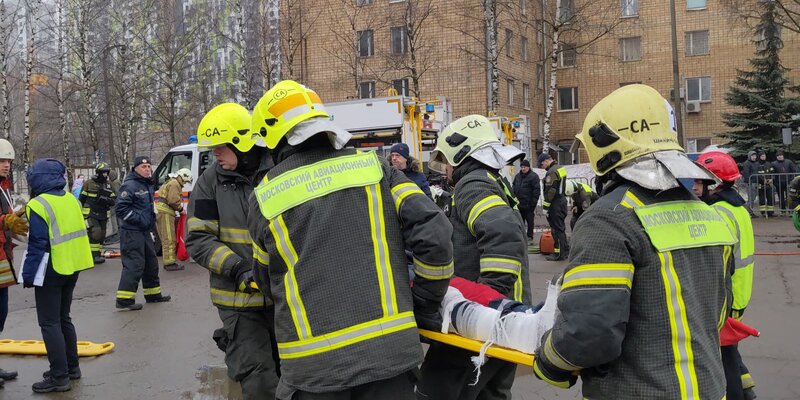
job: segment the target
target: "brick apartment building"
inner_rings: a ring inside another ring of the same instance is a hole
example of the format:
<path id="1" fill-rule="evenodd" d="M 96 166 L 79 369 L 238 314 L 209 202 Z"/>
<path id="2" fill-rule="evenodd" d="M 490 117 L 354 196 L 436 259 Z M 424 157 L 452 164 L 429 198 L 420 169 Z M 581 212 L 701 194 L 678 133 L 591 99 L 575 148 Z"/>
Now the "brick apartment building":
<path id="1" fill-rule="evenodd" d="M 419 79 L 419 97 L 423 99 L 446 96 L 452 100 L 454 116 L 487 112 L 487 80 L 483 16 L 480 0 L 304 0 L 295 5 L 290 29 L 295 47 L 283 46 L 292 53 L 292 65 L 284 67 L 284 77 L 292 77 L 317 90 L 325 101 L 385 96 L 391 86 L 403 94 L 413 94 L 413 84 L 409 71 L 410 59 L 415 58 L 422 73 Z M 561 39 L 563 52 L 558 56 L 557 89 L 552 116 L 551 151 L 557 152 L 561 163 L 587 161 L 569 150 L 587 112 L 602 97 L 624 84 L 643 83 L 652 86 L 669 99 L 673 82 L 669 2 L 662 0 L 560 0 L 562 8 L 575 8 L 588 15 L 580 21 L 591 23 L 592 16 L 613 22 L 614 30 L 589 44 L 570 51 L 570 28 Z M 755 55 L 754 30 L 732 16 L 722 5 L 722 0 L 676 0 L 679 63 L 683 100 L 682 112 L 686 151 L 699 151 L 709 144 L 722 142 L 714 135 L 726 130 L 720 113 L 732 110 L 723 99 L 736 74 L 736 69 L 749 69 L 748 59 Z M 550 65 L 547 55 L 550 46 L 552 25 L 541 22 L 554 14 L 555 0 L 497 1 L 497 34 L 499 85 L 497 115 L 511 117 L 523 115 L 529 117 L 532 137 L 538 138 L 542 128 Z M 800 35 L 784 30 L 783 65 L 794 69 L 788 75 L 795 84 L 800 84 Z M 405 21 L 407 7 L 411 7 L 412 21 L 423 19 L 415 38 L 410 41 Z M 591 8 L 598 4 L 614 13 L 593 13 Z M 282 16 L 282 28 L 287 36 L 287 16 Z M 534 143 L 532 147 L 538 150 L 542 144 Z"/>

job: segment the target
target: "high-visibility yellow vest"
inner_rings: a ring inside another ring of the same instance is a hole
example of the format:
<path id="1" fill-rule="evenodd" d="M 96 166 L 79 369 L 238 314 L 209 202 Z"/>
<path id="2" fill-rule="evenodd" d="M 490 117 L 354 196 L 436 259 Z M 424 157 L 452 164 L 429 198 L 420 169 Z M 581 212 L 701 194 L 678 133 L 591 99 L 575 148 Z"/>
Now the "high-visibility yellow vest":
<path id="1" fill-rule="evenodd" d="M 754 236 L 751 218 L 747 210 L 743 206 L 736 207 L 725 201 L 720 201 L 713 204 L 714 208 L 725 218 L 731 231 L 738 240 L 738 243 L 734 245 L 734 253 L 735 269 L 732 279 L 733 303 L 734 316 L 738 317 L 737 312 L 745 309 L 751 297 L 752 291 L 754 268 Z"/>
<path id="2" fill-rule="evenodd" d="M 30 220 L 31 209 L 44 219 L 48 226 L 50 245 L 50 257 L 55 272 L 61 275 L 72 275 L 76 272 L 91 268 L 94 264 L 84 220 L 80 206 L 71 195 L 66 193 L 60 196 L 48 194 L 42 194 L 32 199 L 26 206 L 26 214 Z"/>

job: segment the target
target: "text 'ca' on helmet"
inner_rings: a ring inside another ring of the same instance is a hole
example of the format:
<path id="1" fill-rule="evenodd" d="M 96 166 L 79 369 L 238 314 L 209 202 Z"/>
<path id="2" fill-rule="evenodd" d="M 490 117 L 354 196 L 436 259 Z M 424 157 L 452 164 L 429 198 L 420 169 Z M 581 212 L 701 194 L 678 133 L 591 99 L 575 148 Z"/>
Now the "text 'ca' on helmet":
<path id="1" fill-rule="evenodd" d="M 252 147 L 258 143 L 250 129 L 251 117 L 249 111 L 244 107 L 235 103 L 223 103 L 215 107 L 206 114 L 201 120 L 197 128 L 198 147 L 205 148 L 212 148 L 221 145 L 229 144 L 233 146 L 241 152 L 248 152 Z"/>
<path id="2" fill-rule="evenodd" d="M 176 176 L 180 177 L 181 178 L 183 182 L 188 183 L 192 182 L 193 178 L 191 170 L 187 168 L 182 168 L 177 171 L 176 172 Z"/>
<path id="3" fill-rule="evenodd" d="M 264 139 L 266 147 L 273 150 L 283 138 L 296 126 L 300 123 L 316 117 L 330 121 L 330 117 L 316 92 L 292 80 L 284 80 L 276 84 L 263 95 L 254 108 L 251 122 L 253 131 Z M 325 130 L 319 130 L 315 134 Z"/>
<path id="4" fill-rule="evenodd" d="M 501 144 L 497 133 L 488 118 L 480 115 L 470 115 L 458 119 L 449 124 L 438 136 L 436 146 L 431 154 L 429 168 L 434 171 L 445 174 L 447 164 L 455 167 L 463 163 L 467 158 L 471 157 L 492 168 L 499 169 L 514 162 L 515 160 L 524 158 L 525 153 L 513 146 Z"/>
<path id="5" fill-rule="evenodd" d="M 12 144 L 8 140 L 4 139 L 0 139 L 0 159 L 4 159 L 13 160 L 15 157 L 15 152 Z"/>
<path id="6" fill-rule="evenodd" d="M 741 177 L 737 163 L 730 155 L 720 151 L 712 151 L 700 154 L 695 162 L 701 166 L 708 170 L 724 182 L 732 183 Z"/>

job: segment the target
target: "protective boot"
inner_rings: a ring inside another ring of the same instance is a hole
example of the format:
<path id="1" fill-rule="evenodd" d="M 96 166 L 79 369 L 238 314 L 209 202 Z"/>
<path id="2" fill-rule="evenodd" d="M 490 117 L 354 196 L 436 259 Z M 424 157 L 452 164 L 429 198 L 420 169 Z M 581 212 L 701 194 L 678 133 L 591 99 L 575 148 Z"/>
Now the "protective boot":
<path id="1" fill-rule="evenodd" d="M 145 296 L 145 299 L 147 303 L 153 303 L 168 302 L 171 300 L 171 296 L 167 295 L 158 294 L 156 295 Z"/>
<path id="2" fill-rule="evenodd" d="M 0 381 L 7 380 L 13 380 L 17 378 L 18 374 L 16 371 L 8 371 L 1 369 L 0 370 Z"/>
<path id="3" fill-rule="evenodd" d="M 116 299 L 116 308 L 122 310 L 134 311 L 143 309 L 143 305 L 139 303 L 135 303 L 133 299 Z"/>
<path id="4" fill-rule="evenodd" d="M 104 263 L 107 260 L 103 257 L 102 257 L 100 252 L 93 251 L 92 253 L 94 264 L 96 265 Z"/>
<path id="5" fill-rule="evenodd" d="M 71 390 L 71 383 L 68 377 L 63 378 L 58 380 L 53 379 L 51 376 L 45 379 L 32 385 L 32 390 L 37 393 L 61 392 L 65 392 Z"/>
<path id="6" fill-rule="evenodd" d="M 82 376 L 80 368 L 76 368 L 75 370 L 70 370 L 68 374 L 69 379 L 72 380 L 76 380 L 81 379 Z M 50 378 L 51 374 L 50 370 L 47 371 L 43 372 L 42 376 L 45 380 L 46 379 Z"/>
<path id="7" fill-rule="evenodd" d="M 185 267 L 183 265 L 176 263 L 172 263 L 164 265 L 164 270 L 169 271 L 175 271 L 184 270 Z"/>

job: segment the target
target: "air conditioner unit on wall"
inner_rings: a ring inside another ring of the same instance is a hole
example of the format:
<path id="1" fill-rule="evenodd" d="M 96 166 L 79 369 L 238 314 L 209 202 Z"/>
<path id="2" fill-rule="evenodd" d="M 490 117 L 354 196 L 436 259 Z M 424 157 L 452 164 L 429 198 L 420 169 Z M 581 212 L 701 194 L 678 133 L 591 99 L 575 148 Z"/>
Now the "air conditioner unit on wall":
<path id="1" fill-rule="evenodd" d="M 686 103 L 686 112 L 689 113 L 699 113 L 701 110 L 700 102 L 698 101 L 691 101 Z"/>

